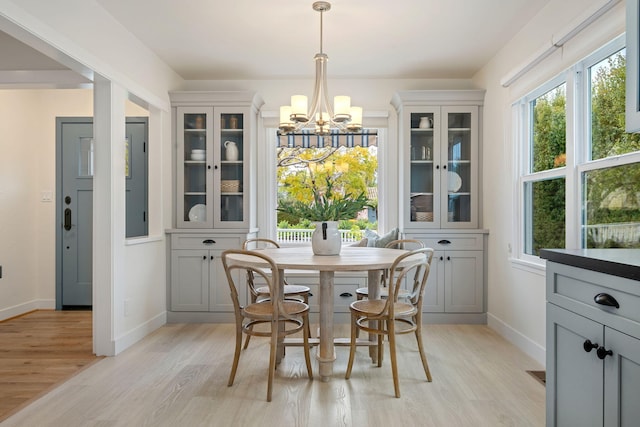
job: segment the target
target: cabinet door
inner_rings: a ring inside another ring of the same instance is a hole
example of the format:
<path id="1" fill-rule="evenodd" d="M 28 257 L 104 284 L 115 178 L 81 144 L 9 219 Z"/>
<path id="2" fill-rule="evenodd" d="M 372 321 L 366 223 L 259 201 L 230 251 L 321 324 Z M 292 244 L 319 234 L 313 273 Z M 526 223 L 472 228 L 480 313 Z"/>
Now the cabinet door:
<path id="1" fill-rule="evenodd" d="M 171 311 L 209 311 L 209 262 L 208 251 L 204 250 L 171 250 Z"/>
<path id="2" fill-rule="evenodd" d="M 444 282 L 445 305 L 445 311 L 454 313 L 479 312 L 483 311 L 483 251 L 445 251 L 444 256 L 445 284 Z"/>
<path id="3" fill-rule="evenodd" d="M 605 348 L 612 351 L 613 355 L 605 357 L 604 362 L 605 373 L 604 378 L 605 385 L 604 394 L 604 426 L 628 427 L 637 426 L 640 419 L 640 406 L 639 402 L 640 390 L 640 340 L 612 329 L 605 327 Z"/>
<path id="4" fill-rule="evenodd" d="M 436 167 L 440 166 L 441 175 L 440 182 L 441 206 L 441 227 L 446 228 L 468 228 L 477 226 L 477 214 L 478 138 L 478 108 L 474 106 L 466 106 L 464 107 L 443 107 L 441 112 L 442 116 L 442 125 L 440 159 Z"/>
<path id="5" fill-rule="evenodd" d="M 211 166 L 214 161 L 212 124 L 213 126 L 213 108 L 201 107 L 178 107 L 176 116 L 177 148 L 177 187 L 176 206 L 177 226 L 181 228 L 210 228 L 213 223 L 212 189 L 211 184 L 213 175 Z"/>
<path id="6" fill-rule="evenodd" d="M 445 260 L 444 251 L 435 251 L 431 264 L 423 301 L 423 312 L 444 312 L 444 295 L 445 271 L 444 264 Z"/>
<path id="7" fill-rule="evenodd" d="M 409 204 L 409 209 L 402 209 L 408 217 L 403 220 L 407 227 L 426 228 L 440 227 L 440 202 L 438 197 L 440 184 L 439 164 L 434 160 L 440 158 L 440 109 L 436 107 L 413 107 L 408 109 L 402 125 L 408 134 L 404 143 L 404 157 L 408 163 L 408 167 L 402 167 L 405 172 L 404 182 L 409 186 L 405 197 Z"/>
<path id="8" fill-rule="evenodd" d="M 244 228 L 248 227 L 249 175 L 249 128 L 248 108 L 228 107 L 225 108 L 215 108 L 214 123 L 215 159 L 214 172 L 214 228 Z"/>
<path id="9" fill-rule="evenodd" d="M 209 259 L 208 264 L 209 280 L 208 284 L 209 306 L 211 312 L 234 312 L 233 303 L 230 294 L 230 290 L 224 267 L 222 263 L 221 256 L 222 251 L 209 251 L 208 257 Z M 245 278 L 240 276 L 240 271 L 233 272 L 236 276 L 235 281 L 236 281 L 239 300 L 241 305 L 247 304 L 247 288 Z"/>
<path id="10" fill-rule="evenodd" d="M 547 302 L 546 328 L 547 332 L 546 367 L 547 371 L 546 394 L 546 425 L 550 427 L 555 426 L 591 426 L 602 425 L 603 415 L 603 362 L 597 357 L 595 348 L 587 353 L 584 348 L 586 340 L 599 345 L 604 342 L 603 325 Z"/>

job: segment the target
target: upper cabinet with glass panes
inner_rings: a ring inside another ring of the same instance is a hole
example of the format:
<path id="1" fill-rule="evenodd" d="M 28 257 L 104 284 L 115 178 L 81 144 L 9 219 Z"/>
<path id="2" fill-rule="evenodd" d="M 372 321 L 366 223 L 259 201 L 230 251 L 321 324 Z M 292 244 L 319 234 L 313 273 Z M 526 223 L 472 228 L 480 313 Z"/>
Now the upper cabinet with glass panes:
<path id="1" fill-rule="evenodd" d="M 246 229 L 255 227 L 256 219 L 252 191 L 255 182 L 254 149 L 256 141 L 256 128 L 257 112 L 261 102 L 255 94 L 246 92 L 171 92 L 171 98 L 175 113 L 176 143 L 176 224 L 177 228 L 224 229 Z"/>
<path id="2" fill-rule="evenodd" d="M 396 93 L 392 101 L 399 115 L 400 170 L 403 171 L 401 202 L 401 227 L 406 228 L 474 228 L 478 226 L 478 182 L 479 116 L 484 97 L 484 91 L 408 91 Z"/>

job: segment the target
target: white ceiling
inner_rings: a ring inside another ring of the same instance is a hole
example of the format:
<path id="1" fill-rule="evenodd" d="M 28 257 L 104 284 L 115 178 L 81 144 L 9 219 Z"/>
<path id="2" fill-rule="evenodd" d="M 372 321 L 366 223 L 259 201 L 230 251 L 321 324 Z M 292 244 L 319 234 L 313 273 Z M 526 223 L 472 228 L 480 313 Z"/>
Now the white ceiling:
<path id="1" fill-rule="evenodd" d="M 324 14 L 324 52 L 329 55 L 328 72 L 331 78 L 470 78 L 550 0 L 332 0 L 332 9 Z M 319 51 L 320 14 L 312 9 L 312 0 L 273 0 L 269 2 L 252 0 L 96 0 L 123 26 L 152 50 L 184 79 L 269 79 L 308 78 L 314 75 L 313 55 Z M 1 70 L 58 69 L 54 61 L 40 57 L 21 43 L 0 34 Z"/>

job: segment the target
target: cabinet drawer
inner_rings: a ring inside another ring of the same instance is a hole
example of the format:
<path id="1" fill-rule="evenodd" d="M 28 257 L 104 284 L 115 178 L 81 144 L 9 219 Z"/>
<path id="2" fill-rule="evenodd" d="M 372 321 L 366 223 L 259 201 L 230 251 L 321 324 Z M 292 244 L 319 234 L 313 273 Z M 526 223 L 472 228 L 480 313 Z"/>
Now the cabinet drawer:
<path id="1" fill-rule="evenodd" d="M 621 329 L 630 333 L 629 328 L 640 331 L 640 287 L 637 281 L 551 262 L 547 262 L 547 297 L 548 301 L 605 324 Z M 595 297 L 600 294 L 606 294 L 614 298 L 620 308 L 595 303 Z"/>
<path id="2" fill-rule="evenodd" d="M 242 243 L 240 237 L 222 237 L 215 235 L 183 235 L 173 234 L 171 242 L 172 246 L 172 249 L 210 249 L 216 250 L 237 249 L 241 249 Z M 204 243 L 212 240 L 213 243 Z"/>
<path id="3" fill-rule="evenodd" d="M 430 235 L 411 234 L 407 233 L 407 238 L 413 238 L 423 241 L 427 247 L 433 248 L 435 250 L 483 250 L 483 234 Z"/>

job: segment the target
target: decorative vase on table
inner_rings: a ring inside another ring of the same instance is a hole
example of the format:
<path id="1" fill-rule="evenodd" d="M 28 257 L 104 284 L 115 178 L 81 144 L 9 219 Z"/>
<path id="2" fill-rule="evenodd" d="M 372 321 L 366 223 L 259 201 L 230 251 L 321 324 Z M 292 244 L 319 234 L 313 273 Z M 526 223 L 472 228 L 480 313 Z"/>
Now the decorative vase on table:
<path id="1" fill-rule="evenodd" d="M 339 255 L 341 248 L 341 237 L 338 228 L 338 221 L 324 221 L 322 222 L 316 222 L 316 227 L 312 235 L 312 250 L 315 255 Z"/>

